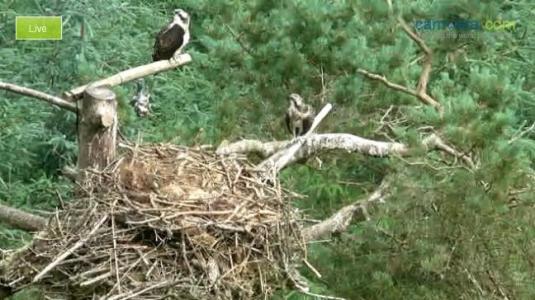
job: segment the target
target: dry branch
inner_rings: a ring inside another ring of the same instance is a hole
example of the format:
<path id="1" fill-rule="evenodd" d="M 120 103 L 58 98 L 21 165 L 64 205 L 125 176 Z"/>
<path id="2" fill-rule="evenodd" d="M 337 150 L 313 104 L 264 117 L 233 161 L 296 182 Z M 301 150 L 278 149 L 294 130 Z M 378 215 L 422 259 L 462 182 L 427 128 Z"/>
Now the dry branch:
<path id="1" fill-rule="evenodd" d="M 291 159 L 290 163 L 312 156 L 323 151 L 336 150 L 344 150 L 348 152 L 357 152 L 373 156 L 404 155 L 408 152 L 408 146 L 401 143 L 376 141 L 345 133 L 330 133 L 328 134 L 314 134 L 303 139 L 304 143 Z M 223 154 L 242 153 L 242 154 L 250 152 L 263 153 L 270 154 L 291 144 L 291 141 L 286 141 L 262 143 L 259 141 L 245 140 L 218 147 L 218 153 Z"/>
<path id="2" fill-rule="evenodd" d="M 314 156 L 322 152 L 334 150 L 344 150 L 348 152 L 356 152 L 373 156 L 386 156 L 397 155 L 404 156 L 409 153 L 409 146 L 402 143 L 376 141 L 349 134 L 340 133 L 332 134 L 314 134 L 308 137 L 301 137 L 303 144 L 286 163 L 285 166 L 300 160 Z M 261 141 L 253 140 L 244 140 L 229 144 L 223 144 L 218 147 L 217 154 L 223 155 L 240 154 L 246 154 L 252 152 L 265 156 L 271 156 L 262 164 L 275 164 L 285 152 L 287 148 L 294 142 L 290 141 L 275 141 L 262 143 Z M 432 134 L 422 140 L 422 145 L 429 150 L 439 150 L 461 159 L 472 169 L 477 167 L 470 156 L 455 149 L 447 144 L 436 134 Z"/>
<path id="3" fill-rule="evenodd" d="M 423 140 L 423 144 L 428 148 L 433 149 L 438 149 L 447 153 L 457 158 L 461 158 L 470 168 L 475 169 L 476 166 L 471 157 L 454 149 L 454 148 L 448 145 L 436 134 L 433 134 Z"/>
<path id="4" fill-rule="evenodd" d="M 267 157 L 284 148 L 291 144 L 291 140 L 284 141 L 280 141 L 264 142 L 257 140 L 246 139 L 230 144 L 227 142 L 222 142 L 216 151 L 216 154 L 221 155 L 239 154 L 248 153 L 256 153 L 263 157 Z"/>
<path id="5" fill-rule="evenodd" d="M 163 60 L 140 66 L 123 71 L 104 79 L 91 83 L 91 85 L 100 86 L 104 85 L 113 86 L 119 85 L 130 81 L 165 71 L 176 68 L 190 62 L 192 59 L 190 55 L 186 53 L 178 56 L 169 60 Z M 85 84 L 87 85 L 80 86 L 64 93 L 65 98 L 72 100 L 80 99 L 85 90 L 90 84 Z"/>
<path id="6" fill-rule="evenodd" d="M 328 218 L 319 223 L 304 229 L 303 234 L 305 240 L 310 241 L 318 239 L 330 234 L 344 232 L 347 228 L 353 219 L 358 215 L 366 217 L 368 206 L 377 202 L 382 203 L 387 195 L 386 188 L 387 190 L 388 185 L 384 179 L 383 182 L 378 189 L 368 196 L 366 200 L 362 201 L 358 201 L 350 205 L 344 207 Z"/>
<path id="7" fill-rule="evenodd" d="M 79 248 L 83 246 L 97 231 L 104 223 L 107 219 L 108 215 L 104 215 L 100 220 L 88 234 L 78 241 L 70 248 L 64 252 L 55 259 L 48 265 L 38 274 L 33 278 L 32 282 L 37 282 L 42 278 L 56 266 L 65 259 L 72 254 Z"/>
<path id="8" fill-rule="evenodd" d="M 422 69 L 416 90 L 391 82 L 383 75 L 376 74 L 363 69 L 358 69 L 357 72 L 373 80 L 379 81 L 389 88 L 411 95 L 417 98 L 425 104 L 433 106 L 442 116 L 443 112 L 443 107 L 439 102 L 428 94 L 427 87 L 432 67 L 432 50 L 426 45 L 425 41 L 415 33 L 401 17 L 397 19 L 405 33 L 417 44 L 424 54 Z"/>
<path id="9" fill-rule="evenodd" d="M 0 82 L 0 89 L 6 90 L 26 96 L 36 98 L 47 102 L 51 104 L 59 107 L 73 112 L 77 112 L 77 108 L 75 104 L 67 101 L 59 97 L 47 94 L 43 92 L 9 83 Z"/>
<path id="10" fill-rule="evenodd" d="M 14 208 L 0 204 L 0 221 L 4 222 L 16 228 L 31 231 L 36 231 L 41 229 L 45 227 L 48 221 L 45 218 Z"/>

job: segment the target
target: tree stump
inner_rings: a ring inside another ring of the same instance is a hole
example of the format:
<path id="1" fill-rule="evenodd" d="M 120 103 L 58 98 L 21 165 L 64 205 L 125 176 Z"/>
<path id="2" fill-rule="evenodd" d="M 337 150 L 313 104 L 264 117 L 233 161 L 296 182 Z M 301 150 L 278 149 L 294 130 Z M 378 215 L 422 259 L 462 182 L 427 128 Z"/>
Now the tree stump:
<path id="1" fill-rule="evenodd" d="M 117 122 L 117 105 L 116 96 L 109 86 L 97 86 L 91 85 L 85 90 L 83 99 L 81 101 L 81 107 L 79 111 L 78 136 L 79 142 L 78 169 L 93 168 L 101 170 L 111 163 L 115 156 L 116 148 Z"/>

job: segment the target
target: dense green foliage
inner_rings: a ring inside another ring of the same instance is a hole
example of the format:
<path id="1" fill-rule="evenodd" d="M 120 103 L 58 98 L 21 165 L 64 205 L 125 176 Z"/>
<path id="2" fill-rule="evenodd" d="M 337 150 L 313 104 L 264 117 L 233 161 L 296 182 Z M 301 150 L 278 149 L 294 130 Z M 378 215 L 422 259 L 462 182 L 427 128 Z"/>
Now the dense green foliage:
<path id="1" fill-rule="evenodd" d="M 386 175 L 394 182 L 388 202 L 374 209 L 371 221 L 357 223 L 333 242 L 310 245 L 310 260 L 324 277 L 318 280 L 308 269 L 303 269 L 315 291 L 353 299 L 535 299 L 535 172 L 535 131 L 517 136 L 535 121 L 535 72 L 533 22 L 535 5 L 528 0 L 503 3 L 499 0 L 484 4 L 473 1 L 396 1 L 391 12 L 386 1 L 266 0 L 102 1 L 18 1 L 0 0 L 0 79 L 55 94 L 86 82 L 150 61 L 154 35 L 178 5 L 192 14 L 192 40 L 187 49 L 194 61 L 183 68 L 148 78 L 152 91 L 153 115 L 139 120 L 127 104 L 135 88 L 130 83 L 114 89 L 119 97 L 121 130 L 132 139 L 140 137 L 145 141 L 167 141 L 183 144 L 219 143 L 223 139 L 255 138 L 265 140 L 288 138 L 281 121 L 288 93 L 299 92 L 319 108 L 325 100 L 335 104 L 335 109 L 320 126 L 321 132 L 346 132 L 377 140 L 391 139 L 415 146 L 432 128 L 454 147 L 473 156 L 478 162 L 478 170 L 470 170 L 444 153 L 417 151 L 409 158 L 372 158 L 357 154 L 333 153 L 321 157 L 323 164 L 321 168 L 314 161 L 285 170 L 281 176 L 285 185 L 310 197 L 296 204 L 318 220 L 374 190 Z M 16 206 L 42 210 L 58 205 L 58 196 L 67 197 L 71 186 L 57 175 L 59 167 L 73 163 L 77 154 L 75 116 L 43 103 L 0 91 L 0 200 Z M 393 90 L 356 74 L 358 67 L 386 75 L 392 82 L 415 87 L 421 70 L 419 48 L 396 24 L 398 13 L 409 22 L 426 19 L 518 20 L 515 30 L 479 31 L 470 38 L 446 39 L 430 33 L 422 35 L 434 52 L 429 92 L 445 107 L 444 118 L 411 96 Z M 15 15 L 63 15 L 64 21 L 63 41 L 56 42 L 14 41 Z M 21 233 L 6 228 L 0 231 L 2 245 L 20 244 Z M 382 127 L 381 118 L 392 105 L 392 109 L 385 119 L 392 127 Z"/>

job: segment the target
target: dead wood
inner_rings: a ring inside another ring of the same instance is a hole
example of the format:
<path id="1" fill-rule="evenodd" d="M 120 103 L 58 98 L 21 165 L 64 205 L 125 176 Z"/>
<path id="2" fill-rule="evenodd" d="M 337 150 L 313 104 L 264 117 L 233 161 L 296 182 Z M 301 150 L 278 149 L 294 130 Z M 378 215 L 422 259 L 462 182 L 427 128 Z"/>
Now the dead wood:
<path id="1" fill-rule="evenodd" d="M 0 221 L 5 223 L 16 228 L 29 231 L 37 231 L 43 229 L 46 225 L 48 221 L 44 218 L 21 210 L 0 204 Z"/>
<path id="2" fill-rule="evenodd" d="M 192 58 L 189 54 L 185 53 L 169 60 L 163 60 L 140 66 L 123 71 L 104 79 L 74 88 L 64 93 L 64 97 L 69 100 L 73 101 L 81 98 L 84 92 L 89 85 L 100 86 L 108 86 L 112 87 L 118 85 L 141 78 L 161 72 L 173 69 L 185 64 L 191 62 Z"/>
<path id="3" fill-rule="evenodd" d="M 366 198 L 366 199 L 358 201 L 342 208 L 330 217 L 316 224 L 306 228 L 303 231 L 304 240 L 309 241 L 316 240 L 331 234 L 345 232 L 354 218 L 363 217 L 368 219 L 367 210 L 370 205 L 377 203 L 384 203 L 386 197 L 388 193 L 388 185 L 386 180 L 384 180 L 380 187 Z"/>
<path id="4" fill-rule="evenodd" d="M 36 98 L 40 100 L 48 102 L 48 103 L 56 106 L 74 112 L 78 112 L 75 104 L 67 101 L 59 97 L 47 94 L 43 92 L 28 88 L 19 86 L 14 84 L 2 82 L 0 80 L 0 89 L 7 90 L 18 94 L 31 97 Z"/>
<path id="5" fill-rule="evenodd" d="M 78 169 L 91 168 L 102 169 L 109 165 L 115 156 L 116 149 L 117 123 L 117 103 L 115 95 L 107 86 L 91 86 L 86 89 L 85 94 L 80 111 L 78 130 L 79 147 L 78 164 Z"/>

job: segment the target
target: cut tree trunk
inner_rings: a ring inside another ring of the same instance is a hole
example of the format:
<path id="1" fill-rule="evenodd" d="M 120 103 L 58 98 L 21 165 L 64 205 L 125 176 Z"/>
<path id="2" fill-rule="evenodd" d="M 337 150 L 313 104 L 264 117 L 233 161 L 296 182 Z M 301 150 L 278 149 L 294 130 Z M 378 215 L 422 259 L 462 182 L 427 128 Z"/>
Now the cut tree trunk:
<path id="1" fill-rule="evenodd" d="M 78 126 L 79 146 L 78 169 L 93 168 L 101 170 L 110 164 L 115 156 L 116 146 L 117 124 L 117 106 L 116 97 L 113 91 L 107 86 L 98 86 L 92 85 L 87 88 L 81 101 L 81 108 L 79 112 L 79 122 Z"/>

